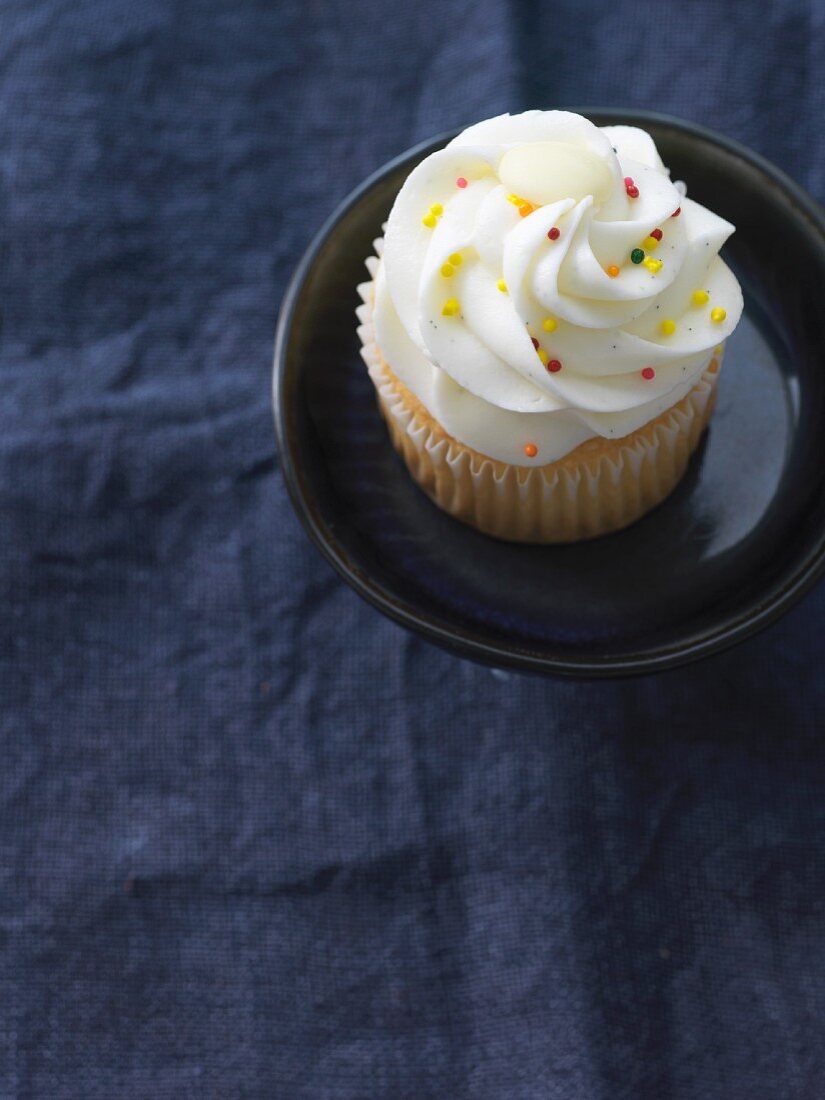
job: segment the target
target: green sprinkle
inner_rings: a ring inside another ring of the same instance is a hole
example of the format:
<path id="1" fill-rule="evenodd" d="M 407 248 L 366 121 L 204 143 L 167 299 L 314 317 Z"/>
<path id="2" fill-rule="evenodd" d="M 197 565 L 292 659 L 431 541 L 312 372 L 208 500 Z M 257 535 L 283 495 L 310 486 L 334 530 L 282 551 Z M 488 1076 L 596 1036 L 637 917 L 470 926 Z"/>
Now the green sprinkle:
<path id="1" fill-rule="evenodd" d="M 635 264 L 640 264 L 644 260 L 645 254 L 643 250 L 639 248 L 634 248 L 630 255 L 631 261 Z"/>

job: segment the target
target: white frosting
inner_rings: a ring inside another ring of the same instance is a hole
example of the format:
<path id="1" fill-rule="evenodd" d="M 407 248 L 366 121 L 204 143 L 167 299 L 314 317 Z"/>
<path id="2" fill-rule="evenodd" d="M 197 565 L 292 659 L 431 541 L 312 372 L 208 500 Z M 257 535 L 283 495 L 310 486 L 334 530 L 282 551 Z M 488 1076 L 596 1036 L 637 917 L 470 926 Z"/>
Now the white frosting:
<path id="1" fill-rule="evenodd" d="M 514 116 L 503 115 L 472 126 L 413 170 L 398 195 L 387 223 L 382 259 L 375 276 L 374 318 L 376 341 L 385 361 L 450 435 L 483 454 L 519 466 L 541 465 L 562 457 L 588 438 L 625 436 L 679 401 L 699 379 L 718 345 L 732 332 L 742 312 L 742 295 L 736 280 L 717 253 L 735 227 L 684 196 L 684 188 L 671 182 L 650 136 L 640 129 L 621 126 L 598 128 L 574 113 L 533 111 Z M 661 264 L 657 272 L 630 260 L 636 247 Z M 547 370 L 531 338 L 536 338 L 545 357 L 563 364 L 555 373 Z M 655 250 L 645 249 L 643 241 L 657 227 L 663 236 Z M 676 321 L 676 331 L 668 335 L 659 327 L 664 319 Z M 706 303 L 695 305 L 692 294 L 699 289 L 709 295 Z M 639 196 L 629 197 L 624 180 L 630 176 Z M 715 307 L 727 311 L 723 322 L 711 319 Z M 442 312 L 450 301 L 459 303 L 452 316 Z M 557 323 L 552 333 L 542 327 L 548 317 Z M 533 458 L 524 453 L 529 442 L 537 448 Z M 557 240 L 547 238 L 553 227 L 560 231 Z M 655 370 L 652 379 L 641 374 L 649 366 Z"/>

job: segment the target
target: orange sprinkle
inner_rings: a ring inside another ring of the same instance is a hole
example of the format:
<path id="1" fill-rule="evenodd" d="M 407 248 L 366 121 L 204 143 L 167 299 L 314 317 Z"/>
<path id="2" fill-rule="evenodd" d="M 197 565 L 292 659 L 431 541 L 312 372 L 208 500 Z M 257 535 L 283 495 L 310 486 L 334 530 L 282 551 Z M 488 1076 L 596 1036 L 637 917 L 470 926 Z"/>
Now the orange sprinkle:
<path id="1" fill-rule="evenodd" d="M 536 456 L 538 452 L 537 446 L 533 443 L 527 443 L 524 447 L 524 452 L 526 456 L 532 458 Z"/>
<path id="2" fill-rule="evenodd" d="M 607 274 L 611 277 L 614 278 L 619 275 L 620 271 L 619 266 L 612 264 L 607 267 L 606 270 Z"/>
<path id="3" fill-rule="evenodd" d="M 525 217 L 533 212 L 534 206 L 530 203 L 525 201 L 519 205 L 518 210 L 521 217 Z"/>

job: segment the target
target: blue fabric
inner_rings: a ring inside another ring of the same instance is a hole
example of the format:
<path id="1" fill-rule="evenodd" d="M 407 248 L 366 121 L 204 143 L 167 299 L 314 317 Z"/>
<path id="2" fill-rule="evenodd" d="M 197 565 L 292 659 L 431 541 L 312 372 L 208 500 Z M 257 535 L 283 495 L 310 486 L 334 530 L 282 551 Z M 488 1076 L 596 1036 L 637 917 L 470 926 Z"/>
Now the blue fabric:
<path id="1" fill-rule="evenodd" d="M 821 0 L 770 3 L 441 0 L 425 5 L 360 0 L 6 0 L 0 11 L 0 311 L 0 1097 L 264 1098 L 342 1100 L 656 1100 L 820 1098 L 825 1094 L 825 761 L 824 587 L 762 636 L 702 664 L 655 678 L 596 684 L 561 683 L 494 672 L 453 658 L 395 627 L 359 600 L 311 548 L 289 507 L 275 452 L 269 402 L 271 348 L 279 297 L 305 244 L 340 198 L 384 160 L 433 133 L 508 109 L 589 104 L 653 107 L 709 124 L 751 145 L 825 198 L 825 13 Z"/>

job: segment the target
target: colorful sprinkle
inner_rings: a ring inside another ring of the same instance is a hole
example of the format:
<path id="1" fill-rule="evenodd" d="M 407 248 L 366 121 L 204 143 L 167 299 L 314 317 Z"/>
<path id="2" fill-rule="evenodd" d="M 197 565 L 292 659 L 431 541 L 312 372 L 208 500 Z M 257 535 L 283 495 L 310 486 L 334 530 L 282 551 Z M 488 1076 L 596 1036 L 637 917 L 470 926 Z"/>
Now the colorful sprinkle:
<path id="1" fill-rule="evenodd" d="M 680 206 L 676 208 L 676 209 L 671 215 L 671 217 L 676 217 L 680 215 L 681 211 L 681 206 Z"/>
<path id="2" fill-rule="evenodd" d="M 550 359 L 546 365 L 547 372 L 554 373 L 559 372 L 562 368 L 562 364 L 559 360 L 555 359 Z"/>
<path id="3" fill-rule="evenodd" d="M 544 366 L 548 366 L 548 355 L 545 349 L 539 347 L 537 350 L 537 354 L 540 360 Z"/>
<path id="4" fill-rule="evenodd" d="M 660 330 L 663 335 L 672 335 L 676 330 L 677 326 L 675 321 L 671 319 L 665 319 L 660 324 Z"/>
<path id="5" fill-rule="evenodd" d="M 627 196 L 633 199 L 638 198 L 640 193 L 638 187 L 634 185 L 626 189 Z"/>
<path id="6" fill-rule="evenodd" d="M 422 219 L 423 224 L 429 228 L 433 228 L 436 224 L 438 219 L 443 213 L 443 206 L 439 203 L 434 203 L 429 208 L 427 213 Z"/>
<path id="7" fill-rule="evenodd" d="M 710 315 L 713 322 L 720 323 L 724 321 L 727 315 L 725 309 L 718 307 L 711 310 L 711 314 Z"/>
<path id="8" fill-rule="evenodd" d="M 538 450 L 537 446 L 533 443 L 528 443 L 524 445 L 524 452 L 527 457 L 533 458 L 538 454 Z"/>
<path id="9" fill-rule="evenodd" d="M 526 217 L 534 211 L 535 207 L 531 203 L 527 202 L 524 202 L 519 205 L 518 210 L 521 217 Z"/>
<path id="10" fill-rule="evenodd" d="M 462 177 L 458 177 L 456 181 L 456 186 L 462 189 L 468 187 L 468 182 L 466 178 Z"/>
<path id="11" fill-rule="evenodd" d="M 606 270 L 607 274 L 612 278 L 618 277 L 620 270 L 618 266 L 614 264 L 607 266 Z"/>
<path id="12" fill-rule="evenodd" d="M 706 291 L 699 289 L 692 294 L 692 302 L 694 306 L 701 306 L 706 304 L 710 298 Z"/>
<path id="13" fill-rule="evenodd" d="M 636 248 L 631 251 L 630 257 L 631 261 L 635 264 L 639 264 L 645 259 L 645 254 L 643 250 L 639 248 Z"/>
<path id="14" fill-rule="evenodd" d="M 507 197 L 507 201 L 512 204 L 516 206 L 520 206 L 524 200 L 523 200 L 517 195 L 510 193 Z"/>
<path id="15" fill-rule="evenodd" d="M 648 256 L 644 261 L 644 264 L 648 270 L 655 274 L 660 270 L 663 265 L 662 261 Z"/>
<path id="16" fill-rule="evenodd" d="M 448 256 L 448 262 L 455 267 L 459 266 L 463 262 L 463 258 L 460 253 L 454 253 Z"/>
<path id="17" fill-rule="evenodd" d="M 556 330 L 557 326 L 557 321 L 553 318 L 547 316 L 542 323 L 542 327 L 546 332 L 551 333 Z"/>
<path id="18" fill-rule="evenodd" d="M 560 230 L 554 226 L 548 231 L 547 236 L 552 242 L 558 239 L 560 235 Z"/>
<path id="19" fill-rule="evenodd" d="M 720 355 L 723 349 L 723 345 L 719 344 L 714 350 L 714 354 L 717 356 Z"/>
<path id="20" fill-rule="evenodd" d="M 659 239 L 655 237 L 651 234 L 642 241 L 642 248 L 648 251 L 655 251 L 658 247 L 659 243 Z"/>
<path id="21" fill-rule="evenodd" d="M 442 315 L 447 316 L 454 316 L 458 314 L 460 310 L 460 306 L 458 300 L 454 298 L 449 298 L 444 304 L 442 308 Z"/>
<path id="22" fill-rule="evenodd" d="M 650 236 L 658 241 L 661 241 L 663 236 L 662 229 L 657 228 L 651 231 Z"/>
<path id="23" fill-rule="evenodd" d="M 634 179 L 629 176 L 624 178 L 624 184 L 626 188 L 634 186 Z"/>
<path id="24" fill-rule="evenodd" d="M 641 374 L 644 379 L 649 380 L 653 379 L 655 376 L 655 371 L 653 367 L 646 367 L 642 369 Z"/>
<path id="25" fill-rule="evenodd" d="M 499 291 L 503 293 L 507 293 L 507 286 L 505 280 L 502 278 L 497 281 L 496 285 Z"/>
<path id="26" fill-rule="evenodd" d="M 454 274 L 455 270 L 453 266 L 449 263 L 445 263 L 440 270 L 442 276 L 446 278 L 450 277 Z"/>
<path id="27" fill-rule="evenodd" d="M 534 337 L 530 337 L 533 347 L 538 351 L 540 347 L 539 341 Z"/>

